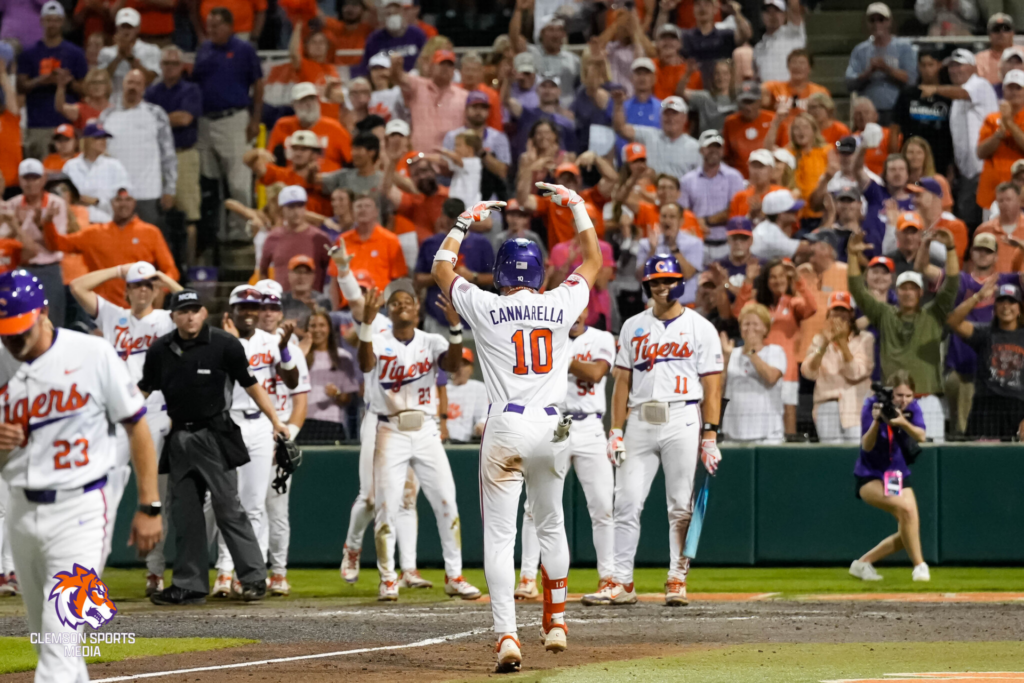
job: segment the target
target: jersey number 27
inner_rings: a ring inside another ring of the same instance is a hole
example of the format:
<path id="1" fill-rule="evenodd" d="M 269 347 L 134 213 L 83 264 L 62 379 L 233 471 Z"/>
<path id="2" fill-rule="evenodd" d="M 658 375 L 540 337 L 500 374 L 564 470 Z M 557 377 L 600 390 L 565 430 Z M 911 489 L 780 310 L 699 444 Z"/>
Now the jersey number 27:
<path id="1" fill-rule="evenodd" d="M 527 342 L 525 330 L 518 330 L 511 336 L 516 352 L 516 363 L 513 369 L 514 375 L 524 375 L 529 374 L 532 365 L 532 371 L 536 374 L 546 374 L 552 370 L 552 333 L 550 329 L 542 328 L 530 330 Z M 530 363 L 527 362 L 527 344 L 529 348 Z"/>

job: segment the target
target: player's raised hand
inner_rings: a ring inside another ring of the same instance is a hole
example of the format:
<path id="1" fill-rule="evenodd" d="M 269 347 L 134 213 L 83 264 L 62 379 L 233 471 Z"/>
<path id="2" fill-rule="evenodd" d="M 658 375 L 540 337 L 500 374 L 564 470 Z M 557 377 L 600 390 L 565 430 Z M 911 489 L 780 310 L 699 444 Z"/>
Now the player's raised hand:
<path id="1" fill-rule="evenodd" d="M 339 240 L 338 244 L 334 246 L 325 246 L 329 256 L 337 266 L 340 276 L 346 275 L 349 271 L 351 262 L 355 255 L 348 255 L 344 240 Z"/>
<path id="2" fill-rule="evenodd" d="M 374 320 L 379 312 L 384 302 L 382 292 L 373 286 L 367 293 L 364 301 L 363 314 L 363 318 L 362 322 L 368 324 Z"/>
<path id="3" fill-rule="evenodd" d="M 127 545 L 136 547 L 140 557 L 145 557 L 155 546 L 159 541 L 162 535 L 162 521 L 160 516 L 152 517 L 138 511 L 134 515 Z"/>
<path id="4" fill-rule="evenodd" d="M 459 315 L 451 301 L 444 295 L 440 294 L 438 299 L 435 303 L 436 306 L 443 311 L 450 327 L 454 327 L 460 324 L 461 320 Z"/>
<path id="5" fill-rule="evenodd" d="M 486 220 L 489 216 L 492 210 L 499 210 L 507 205 L 505 201 L 483 201 L 462 212 L 459 216 L 456 222 L 456 227 L 460 229 L 464 232 L 467 232 L 473 223 Z"/>
<path id="6" fill-rule="evenodd" d="M 544 196 L 548 198 L 557 205 L 563 207 L 570 207 L 583 203 L 582 197 L 574 191 L 567 188 L 561 185 L 552 184 L 541 182 L 534 183 L 538 189 L 542 190 Z"/>
<path id="7" fill-rule="evenodd" d="M 290 322 L 284 322 L 281 326 L 282 335 L 279 341 L 279 349 L 285 349 L 295 331 L 296 327 L 294 322 L 288 321 Z"/>
<path id="8" fill-rule="evenodd" d="M 701 443 L 701 452 L 700 454 L 701 460 L 709 474 L 713 476 L 715 475 L 722 457 L 721 453 L 717 446 L 716 440 L 712 438 L 704 438 Z"/>
<path id="9" fill-rule="evenodd" d="M 623 440 L 623 433 L 621 429 L 612 429 L 609 433 L 609 437 L 607 445 L 607 455 L 613 466 L 620 467 L 627 456 Z"/>

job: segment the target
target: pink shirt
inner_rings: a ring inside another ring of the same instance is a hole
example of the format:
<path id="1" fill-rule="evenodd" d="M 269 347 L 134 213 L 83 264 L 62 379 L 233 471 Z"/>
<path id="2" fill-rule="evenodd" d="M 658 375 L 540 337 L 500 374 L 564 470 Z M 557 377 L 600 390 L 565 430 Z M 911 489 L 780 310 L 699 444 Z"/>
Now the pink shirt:
<path id="1" fill-rule="evenodd" d="M 349 352 L 338 347 L 339 367 L 332 370 L 330 354 L 326 351 L 315 351 L 313 362 L 309 367 L 311 390 L 309 394 L 307 418 L 330 422 L 344 423 L 345 410 L 325 393 L 326 384 L 334 384 L 341 393 L 354 393 L 359 391 L 359 373 L 355 360 Z"/>
<path id="2" fill-rule="evenodd" d="M 414 124 L 411 133 L 412 150 L 429 153 L 442 145 L 444 137 L 447 132 L 461 127 L 464 123 L 465 109 L 468 92 L 453 83 L 443 89 L 439 89 L 430 79 L 410 74 L 407 76 L 409 84 L 406 100 Z"/>
<path id="3" fill-rule="evenodd" d="M 801 372 L 804 377 L 815 382 L 813 400 L 815 408 L 821 403 L 835 400 L 839 402 L 840 424 L 845 429 L 855 426 L 860 422 L 860 411 L 871 388 L 871 377 L 874 367 L 874 337 L 869 331 L 862 331 L 848 340 L 848 346 L 853 360 L 847 364 L 838 345 L 828 342 L 823 334 L 816 334 L 808 346 L 806 356 L 801 367 Z M 811 371 L 809 361 L 824 344 L 829 344 L 817 371 Z"/>
<path id="4" fill-rule="evenodd" d="M 979 76 L 994 85 L 998 84 L 1002 82 L 999 71 L 999 66 L 1001 54 L 997 53 L 991 49 L 986 49 L 976 54 L 977 72 Z"/>
<path id="5" fill-rule="evenodd" d="M 595 286 L 591 288 L 586 322 L 587 326 L 597 326 L 602 316 L 604 316 L 604 329 L 611 329 L 611 303 L 610 294 L 607 289 L 598 290 Z M 582 264 L 582 256 L 574 240 L 559 243 L 553 247 L 550 254 L 549 263 L 552 267 L 559 268 L 564 267 L 570 256 L 570 246 L 576 247 L 573 260 L 567 267 L 570 273 Z M 599 240 L 603 261 L 603 266 L 614 268 L 616 264 L 611 245 L 603 240 Z"/>
<path id="6" fill-rule="evenodd" d="M 52 252 L 46 249 L 41 228 L 36 225 L 34 209 L 26 201 L 24 195 L 19 195 L 9 200 L 5 205 L 8 211 L 13 212 L 21 224 L 21 231 L 25 240 L 32 240 L 40 251 L 29 261 L 29 265 L 47 265 L 60 262 L 63 257 L 62 252 Z M 51 193 L 44 192 L 42 198 L 42 213 L 46 213 L 47 209 L 53 206 L 56 210 L 52 223 L 59 234 L 66 234 L 67 226 L 67 206 L 63 199 Z M 10 230 L 4 226 L 0 232 L 0 237 L 10 237 Z"/>

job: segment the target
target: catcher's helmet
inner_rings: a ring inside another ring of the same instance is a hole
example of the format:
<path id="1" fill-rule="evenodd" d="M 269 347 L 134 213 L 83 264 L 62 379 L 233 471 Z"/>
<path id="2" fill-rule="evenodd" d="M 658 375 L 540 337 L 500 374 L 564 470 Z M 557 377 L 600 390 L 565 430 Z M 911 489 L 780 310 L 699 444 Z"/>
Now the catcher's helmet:
<path id="1" fill-rule="evenodd" d="M 538 246 L 532 241 L 521 238 L 507 240 L 502 244 L 497 253 L 493 270 L 493 274 L 496 287 L 527 287 L 533 289 L 539 289 L 543 282 L 544 276 L 543 256 Z"/>
<path id="2" fill-rule="evenodd" d="M 47 306 L 48 302 L 43 284 L 32 274 L 22 269 L 18 269 L 0 275 L 0 335 L 17 335 L 29 330 L 38 318 L 43 307 Z"/>
<path id="3" fill-rule="evenodd" d="M 673 256 L 654 255 L 645 262 L 642 285 L 647 296 L 650 297 L 650 281 L 663 278 L 679 280 L 671 290 L 669 296 L 673 299 L 680 297 L 683 293 L 686 282 L 678 262 Z"/>

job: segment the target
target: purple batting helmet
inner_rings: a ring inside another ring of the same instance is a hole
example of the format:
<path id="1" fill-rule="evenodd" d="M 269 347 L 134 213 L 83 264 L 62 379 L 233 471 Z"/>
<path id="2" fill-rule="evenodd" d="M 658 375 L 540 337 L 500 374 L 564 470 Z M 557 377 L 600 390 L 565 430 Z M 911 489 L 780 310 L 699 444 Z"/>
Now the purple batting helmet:
<path id="1" fill-rule="evenodd" d="M 498 250 L 493 270 L 495 286 L 499 288 L 506 287 L 526 287 L 536 290 L 542 285 L 544 278 L 543 256 L 538 246 L 532 241 L 521 238 L 506 240 Z"/>
<path id="2" fill-rule="evenodd" d="M 650 298 L 650 284 L 652 280 L 664 278 L 678 280 L 677 284 L 670 290 L 669 297 L 674 300 L 683 294 L 686 282 L 678 262 L 673 256 L 655 255 L 647 260 L 644 266 L 644 271 L 642 283 L 645 292 Z"/>
<path id="3" fill-rule="evenodd" d="M 22 334 L 31 328 L 39 317 L 41 309 L 48 305 L 44 286 L 35 276 L 25 270 L 19 269 L 0 275 L 0 335 L 6 336 Z"/>

